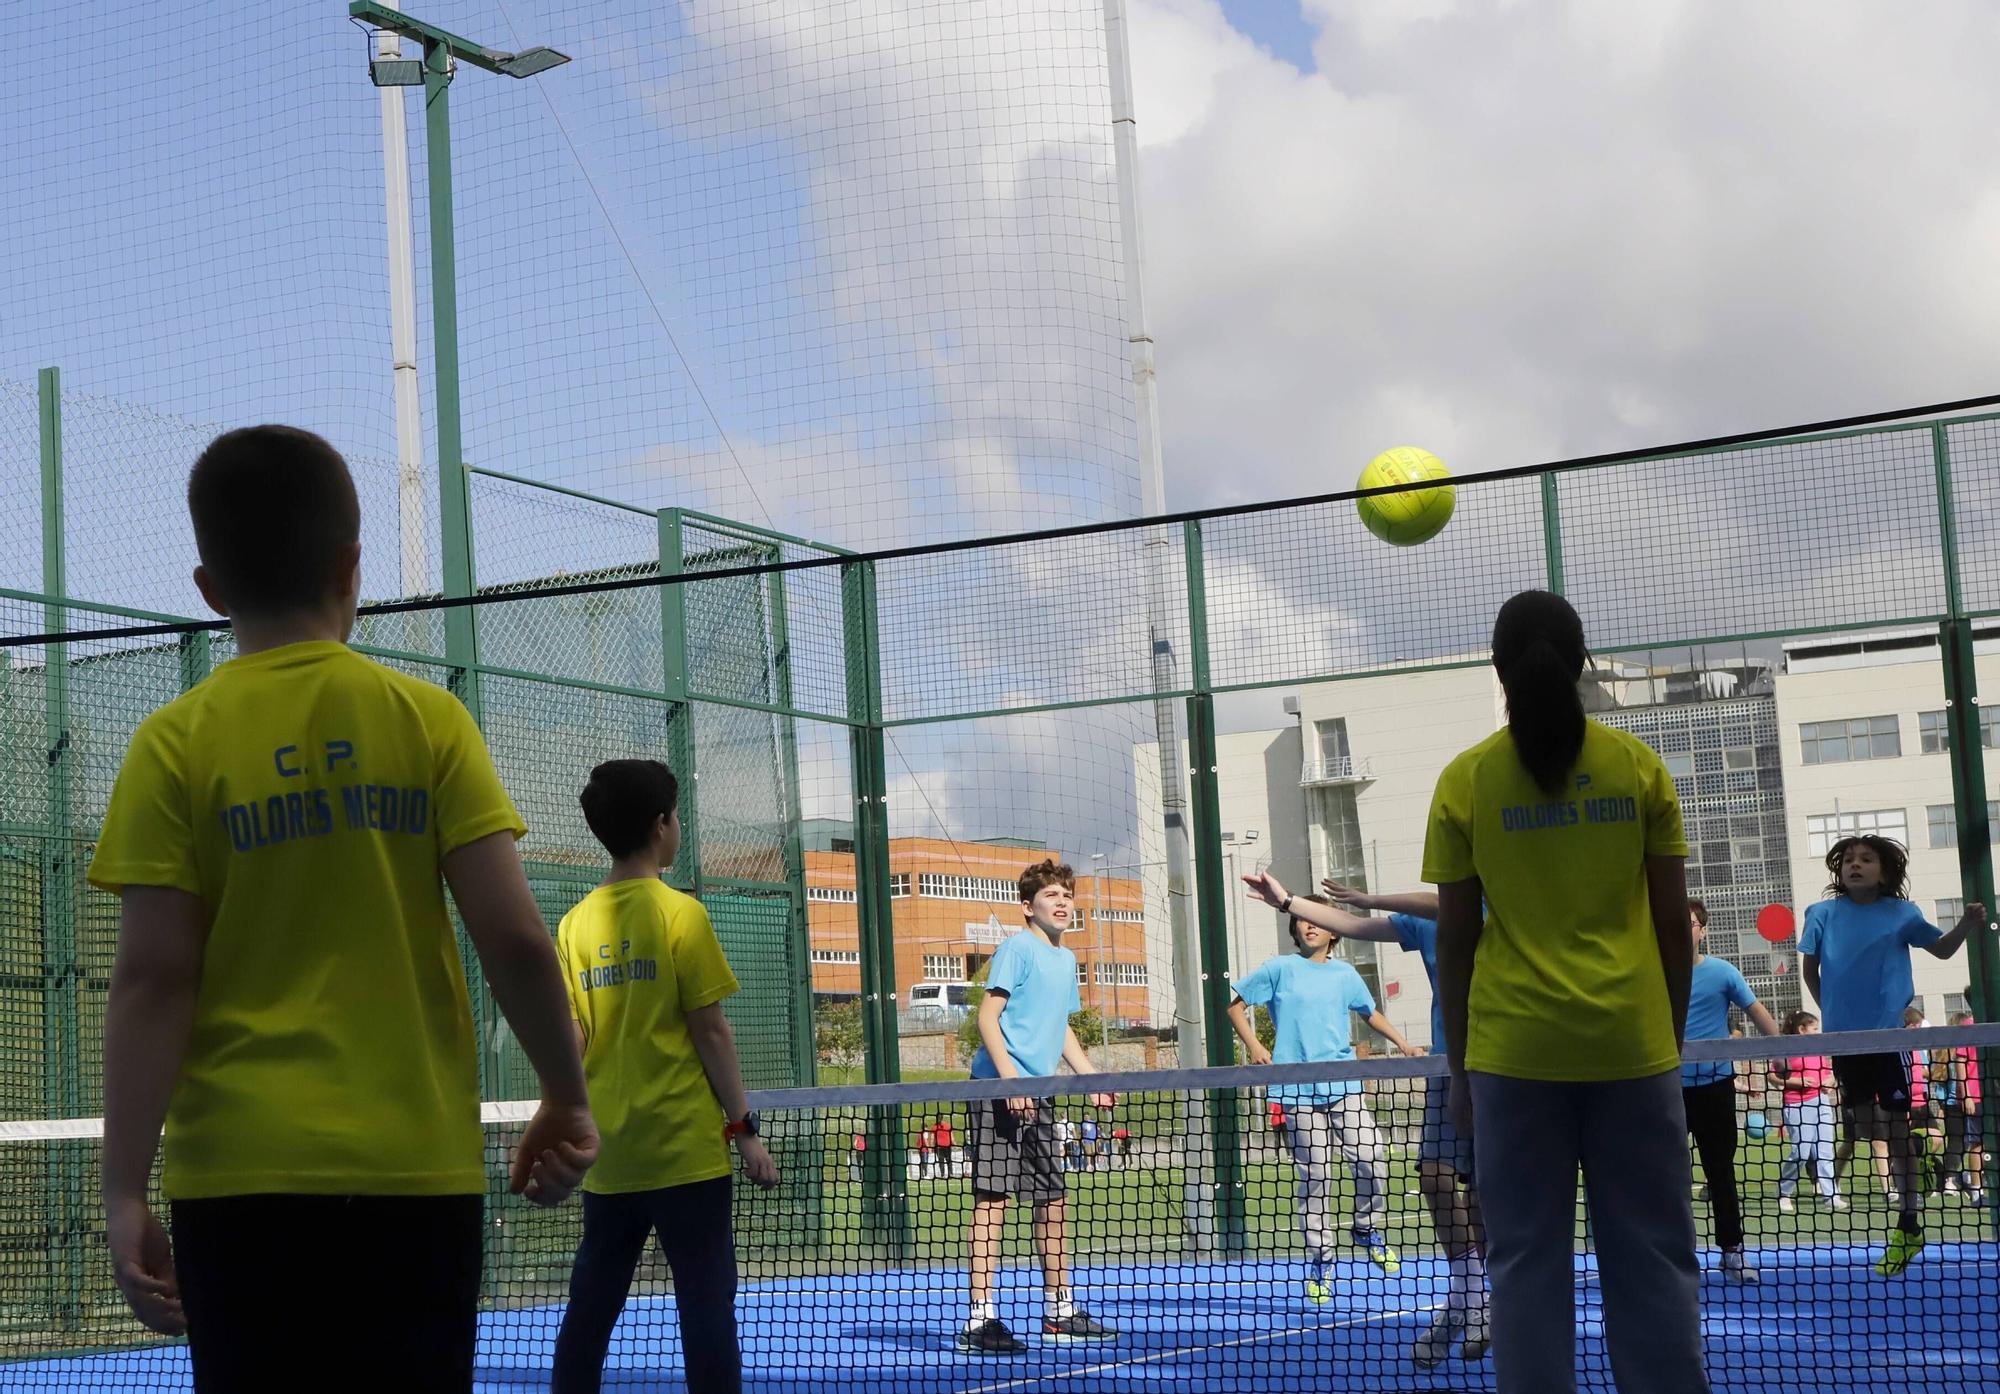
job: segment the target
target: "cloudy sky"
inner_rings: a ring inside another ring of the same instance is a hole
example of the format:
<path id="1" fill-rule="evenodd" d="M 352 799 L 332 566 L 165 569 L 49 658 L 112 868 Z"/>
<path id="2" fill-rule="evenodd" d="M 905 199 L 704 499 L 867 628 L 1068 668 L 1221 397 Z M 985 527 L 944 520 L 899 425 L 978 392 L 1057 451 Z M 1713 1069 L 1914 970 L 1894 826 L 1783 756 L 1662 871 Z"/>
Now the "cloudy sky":
<path id="1" fill-rule="evenodd" d="M 1998 11 L 1986 3 L 1563 3 L 1529 0 L 1129 0 L 1167 503 L 1188 508 L 1331 491 L 1388 444 L 1423 444 L 1461 473 L 1982 393 L 2000 356 Z M 464 74 L 452 90 L 468 452 L 474 463 L 652 506 L 682 503 L 855 546 L 879 546 L 1134 514 L 1140 507 L 1100 11 L 1096 0 L 687 0 L 425 0 L 424 16 L 501 46 L 549 42 L 576 61 L 528 83 Z M 38 581 L 32 370 L 58 362 L 68 385 L 72 587 L 101 600 L 191 610 L 178 471 L 212 427 L 280 417 L 323 429 L 351 454 L 368 500 L 370 592 L 397 591 L 378 102 L 339 0 L 243 5 L 228 32 L 272 63 L 218 64 L 212 31 L 133 0 L 76 6 L 19 38 L 31 50 L 0 100 L 19 157 L 0 163 L 0 231 L 16 260 L 0 331 L 0 585 Z M 1883 453 L 1845 508 L 1811 455 L 1653 475 L 1644 510 L 1598 498 L 1607 526 L 1566 539 L 1575 575 L 1718 597 L 1717 624 L 1748 622 L 1731 604 L 1789 583 L 1786 622 L 1813 620 L 1800 596 L 1910 611 L 1932 604 L 1922 450 Z M 1540 527 L 1531 492 L 1471 497 L 1438 542 L 1401 554 L 1360 537 L 1349 509 L 1217 529 L 1212 585 L 1226 680 L 1269 680 L 1474 646 L 1496 595 L 1536 579 Z M 884 569 L 903 714 L 1127 692 L 1145 682 L 1143 561 L 1079 547 Z M 979 834 L 1070 817 L 1083 844 L 1103 817 L 1042 777 L 1005 787 L 1027 746 L 1090 742 L 1092 783 L 1123 799 L 1118 726 L 1031 718 L 908 743 L 910 780 L 944 792 L 939 817 Z M 514 580 L 644 558 L 653 544 L 646 519 L 480 485 L 481 580 Z M 419 306 L 430 297 L 421 123 L 411 103 Z M 1630 592 L 1594 604 L 1593 632 L 1640 635 L 1655 619 Z M 1794 542 L 1846 527 L 1843 545 L 1791 567 L 1769 533 L 1775 517 Z M 1896 555 L 1893 586 L 1845 560 Z"/>
<path id="2" fill-rule="evenodd" d="M 1378 447 L 1409 440 L 1465 471 L 1809 420 L 1992 391 L 2000 351 L 2000 168 L 1989 135 L 2000 115 L 2000 10 L 1978 3 L 1907 7 L 1862 3 L 1556 3 L 1551 0 L 1138 0 L 1133 51 L 1169 485 L 1180 504 L 1218 503 L 1339 488 Z"/>

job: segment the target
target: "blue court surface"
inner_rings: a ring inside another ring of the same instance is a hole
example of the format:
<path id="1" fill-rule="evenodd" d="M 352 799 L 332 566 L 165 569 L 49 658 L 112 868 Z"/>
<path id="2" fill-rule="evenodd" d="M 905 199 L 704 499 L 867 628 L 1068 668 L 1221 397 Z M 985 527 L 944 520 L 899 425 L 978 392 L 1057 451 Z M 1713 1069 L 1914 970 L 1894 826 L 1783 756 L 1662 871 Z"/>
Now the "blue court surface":
<path id="1" fill-rule="evenodd" d="M 884 1390 L 976 1394 L 1075 1388 L 1220 1394 L 1260 1391 L 1428 1391 L 1433 1394 L 1492 1389 L 1491 1366 L 1452 1359 L 1426 1371 L 1413 1366 L 1408 1350 L 1444 1296 L 1444 1269 L 1438 1259 L 1411 1257 L 1393 1279 L 1358 1261 L 1338 1267 L 1334 1300 L 1316 1308 L 1301 1301 L 1297 1265 L 1273 1261 L 1078 1267 L 1077 1298 L 1124 1334 L 1114 1344 L 1058 1345 L 1038 1338 L 1038 1277 L 1022 1267 L 1001 1274 L 1000 1315 L 1030 1342 L 1027 1354 L 1009 1358 L 968 1357 L 952 1348 L 964 1301 L 962 1273 L 935 1267 L 745 1283 L 739 1304 L 747 1389 L 780 1394 L 855 1394 Z M 1752 1254 L 1764 1281 L 1749 1287 L 1726 1286 L 1712 1270 L 1703 1281 L 1708 1370 L 1717 1393 L 1832 1390 L 1894 1394 L 1988 1394 L 2000 1388 L 2000 1245 L 1934 1243 L 1900 1280 L 1876 1278 L 1869 1246 L 1775 1246 Z M 0 1367 L 6 1389 L 96 1391 L 190 1388 L 183 1349 L 155 1348 Z M 478 1390 L 491 1394 L 546 1388 L 559 1307 L 491 1313 L 482 1318 Z M 624 1391 L 675 1391 L 683 1387 L 670 1297 L 631 1302 L 615 1340 L 604 1387 Z M 1580 1388 L 1610 1389 L 1592 1259 L 1580 1258 L 1585 1303 L 1578 1337 Z"/>

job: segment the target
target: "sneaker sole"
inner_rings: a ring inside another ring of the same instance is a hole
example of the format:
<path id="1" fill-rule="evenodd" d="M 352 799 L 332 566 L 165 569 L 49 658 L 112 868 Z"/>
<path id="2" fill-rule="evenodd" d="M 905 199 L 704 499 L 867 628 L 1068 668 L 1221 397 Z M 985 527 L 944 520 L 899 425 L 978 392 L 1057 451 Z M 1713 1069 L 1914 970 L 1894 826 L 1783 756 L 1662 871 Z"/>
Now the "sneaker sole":
<path id="1" fill-rule="evenodd" d="M 1045 1340 L 1066 1343 L 1108 1343 L 1118 1340 L 1118 1333 L 1107 1333 L 1100 1335 L 1079 1335 L 1067 1333 L 1054 1333 L 1044 1331 L 1043 1336 Z"/>
<path id="2" fill-rule="evenodd" d="M 1028 1348 L 1024 1345 L 1005 1349 L 983 1348 L 960 1343 L 956 1346 L 959 1354 L 985 1358 L 1007 1357 L 1025 1354 Z"/>

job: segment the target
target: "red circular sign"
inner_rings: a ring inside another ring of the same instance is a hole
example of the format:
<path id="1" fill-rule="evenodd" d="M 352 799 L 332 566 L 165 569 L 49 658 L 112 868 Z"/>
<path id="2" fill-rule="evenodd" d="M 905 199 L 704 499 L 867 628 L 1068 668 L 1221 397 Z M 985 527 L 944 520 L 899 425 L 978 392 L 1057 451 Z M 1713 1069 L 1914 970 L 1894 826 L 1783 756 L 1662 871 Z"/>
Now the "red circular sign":
<path id="1" fill-rule="evenodd" d="M 1759 910 L 1756 919 L 1756 930 L 1764 940 L 1774 944 L 1782 943 L 1792 935 L 1795 925 L 1795 917 L 1790 907 L 1780 904 L 1770 904 Z"/>

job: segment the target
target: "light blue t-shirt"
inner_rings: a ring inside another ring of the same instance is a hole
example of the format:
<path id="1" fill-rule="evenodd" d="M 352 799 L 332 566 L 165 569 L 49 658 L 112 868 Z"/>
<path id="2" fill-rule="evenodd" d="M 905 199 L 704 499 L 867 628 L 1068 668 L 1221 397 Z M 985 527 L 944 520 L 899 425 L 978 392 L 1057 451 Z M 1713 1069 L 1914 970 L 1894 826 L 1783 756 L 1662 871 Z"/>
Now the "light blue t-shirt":
<path id="1" fill-rule="evenodd" d="M 1943 937 L 1943 930 L 1925 920 L 1916 906 L 1906 899 L 1885 896 L 1864 905 L 1842 895 L 1808 907 L 1800 943 L 1800 953 L 1818 958 L 1823 1027 L 1827 1032 L 1901 1028 L 1903 1012 L 1915 994 L 1909 950 L 1931 945 Z"/>
<path id="2" fill-rule="evenodd" d="M 1438 988 L 1436 953 L 1438 927 L 1435 920 L 1398 913 L 1388 917 L 1399 944 L 1404 950 L 1419 954 L 1431 988 L 1433 999 L 1431 1014 L 1431 1054 L 1442 1054 L 1445 1050 L 1445 1036 L 1441 994 Z"/>
<path id="3" fill-rule="evenodd" d="M 1739 970 L 1733 964 L 1714 956 L 1705 956 L 1693 966 L 1684 1038 L 1688 1041 L 1718 1039 L 1728 1036 L 1728 1010 L 1731 1005 L 1747 1010 L 1757 999 Z M 1682 1081 L 1684 1087 L 1698 1087 L 1733 1078 L 1733 1065 L 1727 1061 L 1708 1061 L 1683 1064 Z"/>
<path id="4" fill-rule="evenodd" d="M 1022 1077 L 1054 1076 L 1060 1063 L 1070 1015 L 1081 1009 L 1076 958 L 1072 950 L 1051 944 L 1039 930 L 1029 928 L 1000 943 L 988 966 L 987 991 L 1006 993 L 1007 1001 L 1000 1018 L 1000 1030 L 1011 1060 Z M 983 1043 L 971 1063 L 971 1078 L 996 1078 L 999 1074 Z"/>
<path id="5" fill-rule="evenodd" d="M 1268 960 L 1235 985 L 1236 994 L 1247 1004 L 1269 1006 L 1275 1026 L 1274 1063 L 1284 1064 L 1355 1059 L 1348 1013 L 1373 1014 L 1376 1004 L 1359 974 L 1349 963 L 1332 957 L 1318 963 L 1293 953 Z M 1329 1081 L 1271 1087 L 1269 1100 L 1291 1107 L 1322 1105 L 1363 1090 L 1360 1081 Z"/>

